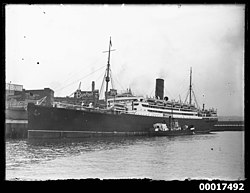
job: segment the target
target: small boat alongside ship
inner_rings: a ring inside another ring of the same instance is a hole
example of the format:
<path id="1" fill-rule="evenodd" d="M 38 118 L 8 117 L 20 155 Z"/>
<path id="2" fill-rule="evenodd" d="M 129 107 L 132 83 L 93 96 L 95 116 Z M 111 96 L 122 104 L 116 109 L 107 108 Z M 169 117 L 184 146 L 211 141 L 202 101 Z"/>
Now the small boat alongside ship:
<path id="1" fill-rule="evenodd" d="M 189 103 L 184 102 L 169 101 L 168 97 L 164 97 L 164 79 L 156 79 L 155 98 L 148 98 L 135 96 L 129 91 L 120 95 L 115 92 L 111 96 L 107 96 L 115 90 L 108 91 L 108 87 L 110 79 L 110 58 L 111 40 L 110 38 L 108 62 L 105 77 L 106 85 L 105 100 L 103 104 L 91 105 L 85 106 L 81 105 L 63 104 L 58 103 L 51 107 L 32 104 L 28 104 L 28 138 L 64 138 L 110 136 L 153 135 L 157 136 L 162 135 L 181 135 L 194 134 L 194 129 L 196 134 L 203 133 L 209 133 L 218 120 L 217 113 L 215 109 L 201 109 L 193 104 L 191 99 L 192 89 L 191 77 L 192 69 L 190 73 Z M 76 94 L 74 96 L 80 96 Z"/>
<path id="2" fill-rule="evenodd" d="M 155 123 L 150 131 L 150 135 L 155 136 L 171 136 L 188 135 L 194 135 L 195 133 L 195 129 L 193 125 L 187 126 L 188 125 L 180 126 L 177 120 L 172 120 L 170 123 L 169 128 L 166 123 Z"/>

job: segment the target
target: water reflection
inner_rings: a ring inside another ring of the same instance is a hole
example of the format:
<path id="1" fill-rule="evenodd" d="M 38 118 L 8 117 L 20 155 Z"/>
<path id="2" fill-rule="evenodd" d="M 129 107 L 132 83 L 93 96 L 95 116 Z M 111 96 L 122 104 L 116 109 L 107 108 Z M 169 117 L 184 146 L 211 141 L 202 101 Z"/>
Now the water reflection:
<path id="1" fill-rule="evenodd" d="M 100 138 L 78 139 L 56 140 L 12 140 L 6 141 L 6 165 L 8 169 L 9 169 L 21 166 L 27 166 L 28 164 L 32 164 L 40 162 L 49 161 L 61 157 L 65 157 L 76 156 L 85 153 L 93 152 L 98 151 L 110 150 L 120 148 L 126 148 L 143 140 L 142 137 L 121 138 Z"/>
<path id="2" fill-rule="evenodd" d="M 40 162 L 49 161 L 57 158 L 62 157 L 76 156 L 81 154 L 99 151 L 105 151 L 122 148 L 124 149 L 129 148 L 134 145 L 142 145 L 150 147 L 157 146 L 169 146 L 175 142 L 182 143 L 190 143 L 195 140 L 209 140 L 217 135 L 211 134 L 205 135 L 197 135 L 179 136 L 151 137 L 130 137 L 126 138 L 118 137 L 96 138 L 78 139 L 44 140 L 12 140 L 6 141 L 6 165 L 9 169 L 21 166 L 26 166 L 30 164 L 35 164 Z"/>
<path id="3" fill-rule="evenodd" d="M 225 132 L 199 135 L 150 137 L 129 137 L 125 138 L 121 137 L 76 139 L 58 140 L 42 140 L 38 141 L 26 140 L 6 140 L 6 172 L 9 179 L 17 178 L 28 179 L 58 179 L 98 177 L 103 178 L 146 177 L 154 179 L 177 179 L 181 178 L 202 176 L 209 177 L 219 177 L 223 178 L 230 177 L 241 177 L 244 169 L 242 147 L 242 138 L 243 134 L 240 132 Z"/>

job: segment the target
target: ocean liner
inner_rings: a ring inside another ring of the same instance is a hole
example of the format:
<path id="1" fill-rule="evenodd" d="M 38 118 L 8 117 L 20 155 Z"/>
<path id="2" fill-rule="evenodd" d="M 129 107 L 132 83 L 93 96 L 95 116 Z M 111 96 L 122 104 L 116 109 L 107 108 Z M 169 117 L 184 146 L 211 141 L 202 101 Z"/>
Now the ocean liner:
<path id="1" fill-rule="evenodd" d="M 155 98 L 148 98 L 136 96 L 129 92 L 118 95 L 115 91 L 111 97 L 107 95 L 113 90 L 108 91 L 110 76 L 110 64 L 111 38 L 110 38 L 108 54 L 108 62 L 105 76 L 106 86 L 105 98 L 104 105 L 89 105 L 88 107 L 80 105 L 65 104 L 55 103 L 55 105 L 51 107 L 32 104 L 28 104 L 28 138 L 62 138 L 115 136 L 153 135 L 159 135 L 158 129 L 156 129 L 152 132 L 153 125 L 163 124 L 171 131 L 171 126 L 174 121 L 178 121 L 180 130 L 192 129 L 195 128 L 195 133 L 209 133 L 213 126 L 218 120 L 216 110 L 212 109 L 206 110 L 203 105 L 202 109 L 192 103 L 192 68 L 190 71 L 189 102 L 177 102 L 168 100 L 168 97 L 164 97 L 164 79 L 156 79 Z M 167 135 L 171 132 L 160 132 Z M 77 92 L 74 96 L 78 96 Z"/>

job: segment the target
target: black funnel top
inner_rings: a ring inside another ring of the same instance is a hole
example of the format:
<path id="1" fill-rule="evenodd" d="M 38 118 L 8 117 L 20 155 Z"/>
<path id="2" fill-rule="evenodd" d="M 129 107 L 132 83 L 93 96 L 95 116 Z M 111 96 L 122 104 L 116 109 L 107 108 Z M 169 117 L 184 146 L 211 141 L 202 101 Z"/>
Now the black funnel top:
<path id="1" fill-rule="evenodd" d="M 156 83 L 155 96 L 158 100 L 159 99 L 163 100 L 164 92 L 164 80 L 159 78 L 157 80 L 156 78 Z"/>

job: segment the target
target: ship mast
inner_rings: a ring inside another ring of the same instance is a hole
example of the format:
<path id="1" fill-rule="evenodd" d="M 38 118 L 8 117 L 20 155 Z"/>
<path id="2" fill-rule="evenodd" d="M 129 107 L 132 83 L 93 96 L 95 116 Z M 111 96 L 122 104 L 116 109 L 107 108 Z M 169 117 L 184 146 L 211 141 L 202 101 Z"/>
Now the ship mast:
<path id="1" fill-rule="evenodd" d="M 110 52 L 115 50 L 111 50 L 112 45 L 111 41 L 111 37 L 110 36 L 109 49 L 108 51 L 104 51 L 103 53 L 108 52 L 108 56 L 107 69 L 107 73 L 105 78 L 106 84 L 105 99 L 105 103 L 107 108 L 108 91 L 108 84 L 110 80 L 110 74 L 109 76 L 110 66 Z"/>
<path id="2" fill-rule="evenodd" d="M 184 103 L 187 104 L 186 101 L 187 103 L 188 96 L 189 98 L 189 104 L 191 107 L 192 101 L 192 95 L 193 93 L 193 97 L 197 107 L 198 109 L 199 107 L 194 91 L 192 87 L 192 66 L 190 69 L 190 82 L 189 89 L 186 96 Z"/>
<path id="3" fill-rule="evenodd" d="M 192 100 L 192 66 L 190 69 L 190 80 L 189 93 L 190 98 L 189 99 L 189 103 L 191 106 Z"/>

